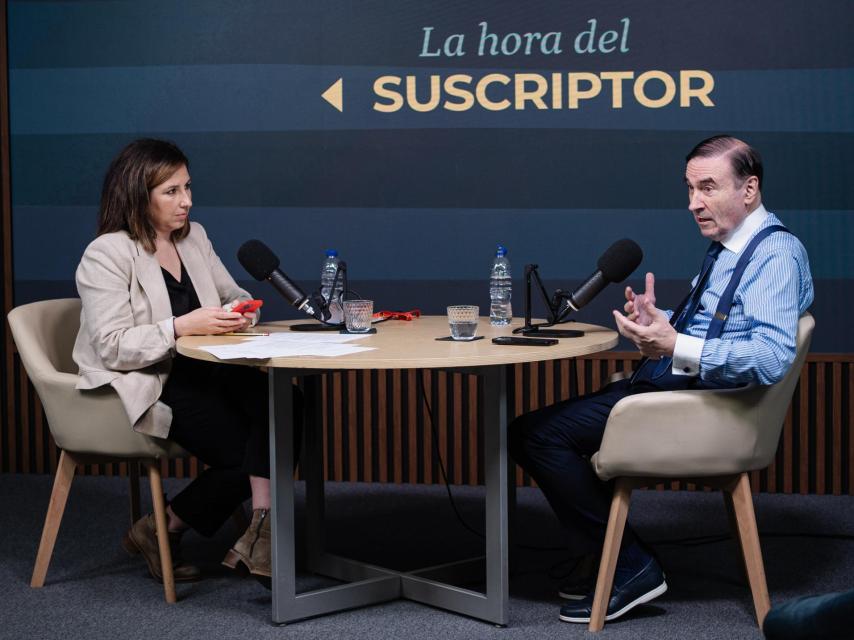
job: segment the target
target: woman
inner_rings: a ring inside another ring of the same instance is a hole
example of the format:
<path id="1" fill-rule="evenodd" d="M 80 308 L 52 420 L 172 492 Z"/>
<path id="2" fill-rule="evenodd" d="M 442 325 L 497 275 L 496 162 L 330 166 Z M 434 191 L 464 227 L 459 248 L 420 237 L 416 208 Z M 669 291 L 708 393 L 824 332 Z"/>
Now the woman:
<path id="1" fill-rule="evenodd" d="M 248 529 L 229 552 L 224 563 L 233 568 L 241 561 L 255 576 L 270 577 L 269 522 L 270 492 L 266 377 L 255 369 L 192 360 L 175 353 L 176 338 L 186 335 L 208 335 L 242 330 L 255 323 L 255 315 L 229 312 L 231 302 L 252 298 L 232 278 L 214 251 L 201 225 L 188 221 L 192 203 L 188 159 L 173 143 L 146 138 L 129 144 L 113 161 L 103 183 L 97 237 L 87 248 L 75 275 L 82 303 L 81 324 L 73 354 L 80 371 L 79 390 L 111 385 L 120 396 L 135 431 L 174 441 L 209 466 L 167 505 L 168 529 L 176 581 L 199 580 L 200 570 L 180 560 L 179 540 L 188 527 L 210 537 L 242 502 L 252 496 L 253 517 Z M 142 554 L 154 578 L 162 579 L 154 520 L 151 513 L 133 524 L 122 542 L 129 552 Z"/>

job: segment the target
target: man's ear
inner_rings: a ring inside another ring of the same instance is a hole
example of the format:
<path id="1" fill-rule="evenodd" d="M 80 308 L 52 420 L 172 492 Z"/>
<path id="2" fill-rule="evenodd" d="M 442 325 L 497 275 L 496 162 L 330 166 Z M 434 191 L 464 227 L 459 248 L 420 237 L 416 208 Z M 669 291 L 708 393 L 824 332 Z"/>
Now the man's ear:
<path id="1" fill-rule="evenodd" d="M 744 186 L 745 192 L 745 205 L 752 205 L 755 204 L 759 196 L 759 182 L 757 176 L 751 176 L 746 179 Z M 748 210 L 753 207 L 748 206 Z"/>

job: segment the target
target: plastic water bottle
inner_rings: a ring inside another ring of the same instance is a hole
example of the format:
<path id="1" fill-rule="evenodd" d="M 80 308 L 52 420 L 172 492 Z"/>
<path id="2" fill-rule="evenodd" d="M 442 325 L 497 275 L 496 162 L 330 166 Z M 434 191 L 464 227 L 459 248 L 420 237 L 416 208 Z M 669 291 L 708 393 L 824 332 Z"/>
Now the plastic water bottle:
<path id="1" fill-rule="evenodd" d="M 509 260 L 506 256 L 507 252 L 505 247 L 498 245 L 491 271 L 490 282 L 490 324 L 496 326 L 508 325 L 511 321 L 512 317 L 511 295 L 512 289 L 512 284 Z"/>
<path id="2" fill-rule="evenodd" d="M 328 321 L 332 323 L 339 323 L 343 321 L 343 310 L 341 306 L 341 295 L 343 288 L 343 274 L 339 274 L 338 279 L 333 290 L 333 284 L 339 264 L 338 252 L 334 249 L 330 249 L 326 251 L 326 256 L 323 263 L 321 275 L 321 287 L 320 291 L 322 296 L 329 306 L 329 310 L 331 315 Z"/>

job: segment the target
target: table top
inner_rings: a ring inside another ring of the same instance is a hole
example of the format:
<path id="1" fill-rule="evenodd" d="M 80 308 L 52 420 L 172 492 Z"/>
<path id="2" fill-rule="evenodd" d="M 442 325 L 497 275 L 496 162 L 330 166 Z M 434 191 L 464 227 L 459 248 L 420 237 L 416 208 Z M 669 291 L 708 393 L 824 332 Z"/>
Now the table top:
<path id="1" fill-rule="evenodd" d="M 378 332 L 354 342 L 360 346 L 375 347 L 375 350 L 337 357 L 308 356 L 271 358 L 264 360 L 252 360 L 240 359 L 221 361 L 211 354 L 198 348 L 202 346 L 232 344 L 245 338 L 234 336 L 187 336 L 177 339 L 177 351 L 183 355 L 202 360 L 235 364 L 284 368 L 329 370 L 368 369 L 447 368 L 488 366 L 543 361 L 587 355 L 612 348 L 617 344 L 618 338 L 616 331 L 604 327 L 580 323 L 569 323 L 561 327 L 585 331 L 584 335 L 576 338 L 561 338 L 556 346 L 537 346 L 496 345 L 491 342 L 492 337 L 512 335 L 512 329 L 523 324 L 522 319 L 514 319 L 509 326 L 499 327 L 490 326 L 488 317 L 479 318 L 477 334 L 485 339 L 470 341 L 437 341 L 436 338 L 450 335 L 446 316 L 425 316 L 411 321 L 391 320 L 375 324 Z M 305 324 L 304 319 L 264 323 L 253 330 L 270 331 L 288 331 L 291 324 Z"/>

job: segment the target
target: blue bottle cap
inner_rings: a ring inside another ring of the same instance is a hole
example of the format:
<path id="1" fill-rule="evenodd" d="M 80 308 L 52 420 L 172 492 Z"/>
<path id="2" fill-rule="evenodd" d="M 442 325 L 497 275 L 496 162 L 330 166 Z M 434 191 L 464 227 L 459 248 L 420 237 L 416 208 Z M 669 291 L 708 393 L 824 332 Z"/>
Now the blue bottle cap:
<path id="1" fill-rule="evenodd" d="M 507 253 L 507 249 L 503 246 L 498 244 L 496 252 L 496 257 L 502 257 L 506 255 Z"/>
<path id="2" fill-rule="evenodd" d="M 336 249 L 329 249 L 327 250 L 326 251 L 326 256 L 329 257 L 337 257 L 338 253 Z"/>

